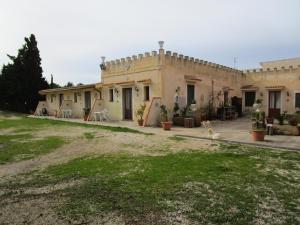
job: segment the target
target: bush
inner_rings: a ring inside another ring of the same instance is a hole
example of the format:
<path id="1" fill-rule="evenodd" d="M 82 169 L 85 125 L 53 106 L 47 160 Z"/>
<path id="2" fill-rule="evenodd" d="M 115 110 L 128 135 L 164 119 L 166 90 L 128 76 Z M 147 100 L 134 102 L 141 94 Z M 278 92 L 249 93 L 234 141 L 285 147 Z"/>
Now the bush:
<path id="1" fill-rule="evenodd" d="M 298 122 L 298 118 L 295 116 L 293 117 L 291 117 L 288 121 L 291 126 L 297 126 Z"/>

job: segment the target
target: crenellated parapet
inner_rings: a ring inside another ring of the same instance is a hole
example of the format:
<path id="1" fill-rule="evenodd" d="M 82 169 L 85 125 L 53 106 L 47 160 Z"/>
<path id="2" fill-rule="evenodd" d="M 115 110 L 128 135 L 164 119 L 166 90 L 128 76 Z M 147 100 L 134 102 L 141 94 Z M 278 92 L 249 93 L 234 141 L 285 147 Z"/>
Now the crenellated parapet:
<path id="1" fill-rule="evenodd" d="M 157 69 L 160 63 L 158 51 L 153 51 L 150 53 L 151 52 L 146 52 L 142 54 L 134 55 L 130 57 L 123 58 L 105 62 L 105 66 L 106 66 L 105 70 L 102 71 L 102 76 L 107 76 L 125 74 L 137 72 L 145 70 L 145 71 L 153 69 Z"/>
<path id="2" fill-rule="evenodd" d="M 296 66 L 291 65 L 289 66 L 283 66 L 279 68 L 276 67 L 272 68 L 259 68 L 243 70 L 244 73 L 247 74 L 264 74 L 266 73 L 273 74 L 285 72 L 290 72 L 295 71 L 299 69 L 300 69 L 300 65 Z"/>
<path id="3" fill-rule="evenodd" d="M 166 64 L 170 65 L 186 70 L 196 71 L 215 70 L 233 73 L 238 74 L 242 74 L 243 72 L 239 70 L 222 65 L 196 58 L 182 55 L 183 54 L 179 54 L 176 52 L 166 51 L 165 56 L 165 60 Z"/>
<path id="4" fill-rule="evenodd" d="M 159 51 L 146 52 L 142 54 L 134 55 L 132 57 L 128 57 L 109 61 L 105 63 L 105 69 L 102 70 L 102 77 L 127 74 L 146 71 L 153 70 L 157 70 L 166 66 L 172 66 L 185 71 L 189 71 L 192 73 L 201 73 L 203 74 L 211 72 L 220 71 L 225 73 L 223 74 L 238 74 L 240 75 L 244 73 L 239 70 L 235 69 L 222 65 L 196 58 L 182 55 L 175 52 L 167 51 L 163 50 L 163 42 L 159 42 L 160 47 Z"/>

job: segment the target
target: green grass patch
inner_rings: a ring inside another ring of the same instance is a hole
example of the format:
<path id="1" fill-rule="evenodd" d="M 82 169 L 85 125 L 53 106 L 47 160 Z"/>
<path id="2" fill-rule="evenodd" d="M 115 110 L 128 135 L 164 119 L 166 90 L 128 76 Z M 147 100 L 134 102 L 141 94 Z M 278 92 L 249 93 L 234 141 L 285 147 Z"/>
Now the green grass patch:
<path id="1" fill-rule="evenodd" d="M 89 132 L 85 132 L 84 135 L 85 138 L 89 140 L 96 138 L 95 137 L 94 133 Z"/>
<path id="2" fill-rule="evenodd" d="M 172 136 L 168 138 L 168 139 L 176 141 L 184 141 L 187 139 L 179 136 Z"/>
<path id="3" fill-rule="evenodd" d="M 36 156 L 49 153 L 51 151 L 63 145 L 65 142 L 63 138 L 53 136 L 42 139 L 34 140 L 30 134 L 23 134 L 18 135 L 0 135 L 0 164 L 3 164 L 9 162 L 17 161 L 34 158 Z"/>
<path id="4" fill-rule="evenodd" d="M 50 125 L 63 126 L 61 125 L 68 126 L 75 126 L 80 127 L 93 128 L 107 130 L 113 132 L 123 132 L 134 133 L 139 134 L 152 135 L 152 133 L 147 133 L 143 132 L 133 129 L 125 127 L 116 127 L 101 125 L 86 124 L 66 121 L 53 120 L 45 118 L 43 119 L 37 118 L 21 117 L 18 119 L 4 119 L 4 120 L 0 122 L 0 129 L 15 128 L 29 129 L 28 128 L 28 127 L 35 128 L 41 128 L 44 126 Z"/>
<path id="5" fill-rule="evenodd" d="M 280 224 L 296 224 L 298 212 L 297 202 L 300 196 L 299 181 L 299 176 L 292 176 L 299 172 L 300 154 L 296 153 L 284 153 L 284 157 L 278 152 L 270 152 L 260 149 L 251 149 L 233 146 L 226 146 L 234 151 L 227 150 L 219 152 L 195 152 L 172 154 L 154 157 L 148 156 L 133 157 L 129 155 L 111 155 L 94 158 L 80 158 L 63 165 L 53 166 L 46 171 L 46 177 L 51 177 L 60 181 L 85 178 L 81 185 L 67 189 L 65 193 L 70 199 L 61 210 L 65 214 L 74 216 L 118 211 L 128 218 L 134 218 L 134 221 L 145 222 L 145 217 L 148 213 L 158 215 L 162 212 L 182 212 L 188 219 L 206 224 L 251 224 L 258 218 L 264 220 L 268 224 L 272 224 L 273 220 L 280 221 Z M 290 165 L 287 169 L 285 157 L 290 154 L 293 159 L 287 163 Z M 282 175 L 275 170 L 284 170 L 289 174 Z M 267 218 L 263 217 L 263 213 L 268 213 L 273 217 Z M 261 209 L 261 215 L 257 212 Z"/>

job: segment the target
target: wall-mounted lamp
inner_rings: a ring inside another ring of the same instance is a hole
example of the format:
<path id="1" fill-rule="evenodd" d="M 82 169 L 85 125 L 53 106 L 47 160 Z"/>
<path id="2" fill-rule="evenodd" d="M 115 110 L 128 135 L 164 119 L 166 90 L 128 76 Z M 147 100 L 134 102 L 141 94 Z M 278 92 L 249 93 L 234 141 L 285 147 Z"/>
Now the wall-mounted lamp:
<path id="1" fill-rule="evenodd" d="M 178 86 L 175 91 L 177 93 L 181 92 L 180 91 L 180 87 Z"/>
<path id="2" fill-rule="evenodd" d="M 136 85 L 134 88 L 134 89 L 136 92 L 137 96 L 139 96 L 139 89 Z"/>
<path id="3" fill-rule="evenodd" d="M 261 91 L 260 96 L 263 97 L 263 93 Z"/>
<path id="4" fill-rule="evenodd" d="M 117 95 L 119 92 L 120 91 L 116 88 L 114 88 L 114 91 Z"/>
<path id="5" fill-rule="evenodd" d="M 287 93 L 286 93 L 289 98 L 290 95 L 288 91 L 287 90 Z"/>

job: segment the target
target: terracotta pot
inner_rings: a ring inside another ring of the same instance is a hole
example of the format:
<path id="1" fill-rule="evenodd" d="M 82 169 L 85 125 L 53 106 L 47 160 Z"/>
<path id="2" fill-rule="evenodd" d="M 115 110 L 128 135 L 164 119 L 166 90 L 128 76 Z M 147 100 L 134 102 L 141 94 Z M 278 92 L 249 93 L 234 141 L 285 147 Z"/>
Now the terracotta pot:
<path id="1" fill-rule="evenodd" d="M 161 122 L 161 124 L 164 130 L 171 130 L 172 124 L 172 122 Z"/>
<path id="2" fill-rule="evenodd" d="M 142 119 L 138 119 L 138 124 L 139 126 L 143 126 L 143 124 L 144 120 Z"/>
<path id="3" fill-rule="evenodd" d="M 260 131 L 256 130 L 257 131 L 253 130 L 252 133 L 252 137 L 254 141 L 264 141 L 265 133 L 265 131 L 263 130 L 258 130 Z"/>

